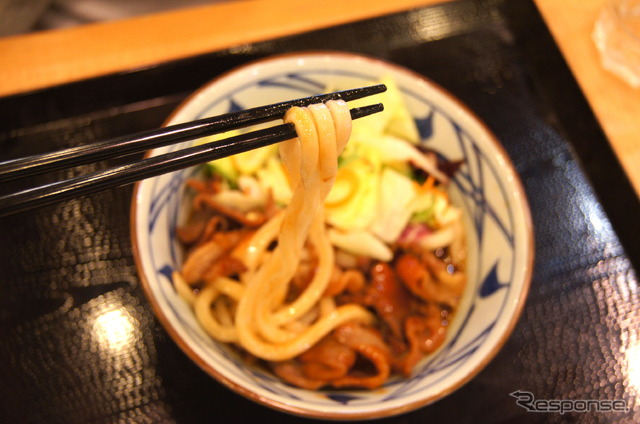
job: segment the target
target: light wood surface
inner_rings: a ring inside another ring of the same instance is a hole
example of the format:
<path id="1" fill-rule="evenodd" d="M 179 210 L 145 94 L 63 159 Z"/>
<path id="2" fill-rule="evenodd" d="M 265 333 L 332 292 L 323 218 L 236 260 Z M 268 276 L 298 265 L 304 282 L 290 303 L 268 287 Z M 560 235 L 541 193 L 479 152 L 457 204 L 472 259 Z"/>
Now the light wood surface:
<path id="1" fill-rule="evenodd" d="M 631 88 L 626 82 L 601 67 L 599 53 L 592 39 L 592 34 L 595 22 L 606 0 L 536 0 L 540 10 L 575 77 L 582 89 L 638 195 L 640 196 L 640 89 Z"/>
<path id="2" fill-rule="evenodd" d="M 289 0 L 244 0 L 220 3 L 110 22 L 12 37 L 0 38 L 0 96 L 130 69 L 153 65 L 166 61 L 218 50 L 229 47 L 330 26 L 436 3 L 443 0 L 333 0 L 311 1 Z"/>
<path id="3" fill-rule="evenodd" d="M 214 51 L 229 47 L 354 21 L 436 3 L 443 0 L 324 0 L 318 3 L 296 0 L 242 0 L 112 22 L 95 24 L 69 29 L 48 31 L 19 36 L 0 38 L 0 97 L 120 71 L 140 68 L 171 60 Z M 559 46 L 590 103 L 618 157 L 640 196 L 640 90 L 632 89 L 600 66 L 598 53 L 591 39 L 591 34 L 596 17 L 605 0 L 535 0 Z"/>

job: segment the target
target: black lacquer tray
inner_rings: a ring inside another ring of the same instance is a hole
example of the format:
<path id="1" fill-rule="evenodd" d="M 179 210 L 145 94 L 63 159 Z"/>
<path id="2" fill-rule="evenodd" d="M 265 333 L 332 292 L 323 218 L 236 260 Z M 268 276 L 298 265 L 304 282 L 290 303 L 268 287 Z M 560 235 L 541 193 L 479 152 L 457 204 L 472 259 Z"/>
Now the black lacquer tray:
<path id="1" fill-rule="evenodd" d="M 0 158 L 7 159 L 158 127 L 182 99 L 209 79 L 242 63 L 276 53 L 320 49 L 343 50 L 371 55 L 404 65 L 434 80 L 465 102 L 497 134 L 520 173 L 532 208 L 536 242 L 536 260 L 529 298 L 517 327 L 499 354 L 478 376 L 447 398 L 413 412 L 379 421 L 384 423 L 637 422 L 640 417 L 636 393 L 640 385 L 640 302 L 636 270 L 640 261 L 639 202 L 532 1 L 491 0 L 454 2 L 261 43 L 245 45 L 184 60 L 0 99 Z M 10 423 L 302 422 L 307 420 L 267 409 L 230 392 L 203 372 L 182 353 L 156 321 L 140 287 L 131 252 L 129 209 L 132 187 L 124 187 L 0 219 L 0 421 Z M 105 162 L 33 178 L 40 182 L 109 165 Z M 0 193 L 22 187 L 27 180 L 2 185 Z"/>

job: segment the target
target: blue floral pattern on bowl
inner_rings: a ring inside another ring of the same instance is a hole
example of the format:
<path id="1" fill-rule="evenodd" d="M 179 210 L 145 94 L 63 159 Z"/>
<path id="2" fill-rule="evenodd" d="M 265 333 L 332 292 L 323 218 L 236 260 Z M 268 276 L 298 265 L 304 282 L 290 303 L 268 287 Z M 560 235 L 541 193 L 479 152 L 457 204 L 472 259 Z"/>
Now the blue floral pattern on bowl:
<path id="1" fill-rule="evenodd" d="M 506 156 L 492 136 L 474 116 L 439 88 L 409 71 L 378 61 L 340 53 L 336 54 L 314 54 L 298 57 L 286 56 L 251 65 L 214 82 L 192 98 L 173 119 L 173 123 L 268 103 L 315 94 L 324 91 L 326 86 L 345 88 L 363 85 L 390 74 L 398 84 L 415 119 L 424 143 L 449 159 L 462 159 L 464 164 L 454 178 L 450 190 L 451 200 L 464 210 L 468 252 L 468 286 L 460 308 L 453 320 L 444 346 L 419 364 L 410 378 L 394 378 L 378 390 L 309 391 L 292 387 L 280 381 L 267 371 L 248 366 L 230 349 L 213 341 L 200 328 L 188 307 L 176 294 L 170 280 L 171 271 L 180 266 L 182 256 L 175 238 L 175 228 L 185 212 L 184 181 L 198 171 L 191 168 L 143 182 L 137 187 L 133 229 L 135 235 L 139 265 L 145 278 L 145 290 L 163 323 L 178 342 L 198 364 L 235 390 L 270 406 L 292 412 L 321 417 L 347 418 L 384 416 L 428 403 L 460 386 L 481 368 L 503 343 L 514 324 L 525 297 L 531 272 L 532 240 L 528 208 L 517 177 Z M 173 146 L 162 151 L 174 150 L 182 146 Z"/>

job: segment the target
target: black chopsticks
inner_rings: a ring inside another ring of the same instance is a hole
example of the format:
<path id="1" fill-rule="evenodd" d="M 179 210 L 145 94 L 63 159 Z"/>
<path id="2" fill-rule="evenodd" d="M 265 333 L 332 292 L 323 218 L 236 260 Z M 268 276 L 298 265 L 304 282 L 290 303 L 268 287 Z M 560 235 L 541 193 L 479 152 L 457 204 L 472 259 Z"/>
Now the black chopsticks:
<path id="1" fill-rule="evenodd" d="M 291 106 L 305 106 L 335 99 L 354 100 L 386 91 L 386 86 L 381 84 L 372 86 L 330 93 L 249 109 L 139 133 L 133 135 L 35 156 L 0 162 L 0 182 L 17 178 L 144 151 L 150 149 L 202 137 L 281 118 Z M 140 160 L 116 167 L 25 190 L 0 197 L 0 217 L 98 191 L 131 183 L 141 180 L 290 139 L 297 136 L 292 124 L 283 124 L 272 127 Z M 381 111 L 382 104 L 350 109 L 353 120 Z"/>
<path id="2" fill-rule="evenodd" d="M 294 106 L 303 106 L 340 99 L 350 101 L 380 93 L 386 90 L 385 84 L 371 86 L 323 94 L 239 111 L 139 133 L 114 139 L 102 141 L 49 153 L 0 162 L 0 182 L 34 174 L 41 173 L 139 152 L 179 142 L 198 138 L 281 118 L 288 109 Z"/>

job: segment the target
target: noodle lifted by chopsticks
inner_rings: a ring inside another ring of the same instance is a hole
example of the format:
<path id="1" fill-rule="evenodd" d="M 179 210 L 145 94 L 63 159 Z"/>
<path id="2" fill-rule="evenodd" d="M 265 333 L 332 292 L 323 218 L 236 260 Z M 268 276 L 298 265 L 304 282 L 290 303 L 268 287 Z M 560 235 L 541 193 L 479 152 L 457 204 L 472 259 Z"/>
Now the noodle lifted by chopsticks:
<path id="1" fill-rule="evenodd" d="M 332 101 L 325 104 L 312 105 L 306 108 L 293 107 L 287 113 L 283 121 L 295 124 L 298 137 L 280 144 L 280 155 L 293 189 L 292 199 L 286 208 L 274 216 L 256 232 L 241 254 L 248 269 L 242 276 L 242 283 L 226 278 L 219 278 L 204 288 L 194 301 L 196 315 L 208 333 L 219 341 L 235 343 L 255 356 L 270 361 L 281 361 L 293 358 L 304 352 L 337 327 L 347 322 L 371 323 L 374 318 L 364 307 L 355 304 L 335 305 L 332 298 L 322 296 L 329 283 L 334 264 L 334 252 L 326 233 L 323 203 L 333 184 L 337 171 L 337 159 L 348 141 L 351 131 L 351 117 L 345 101 Z M 306 241 L 312 245 L 318 257 L 318 264 L 311 282 L 295 300 L 287 303 L 290 284 L 300 263 Z M 275 239 L 278 243 L 271 252 L 267 248 Z"/>

